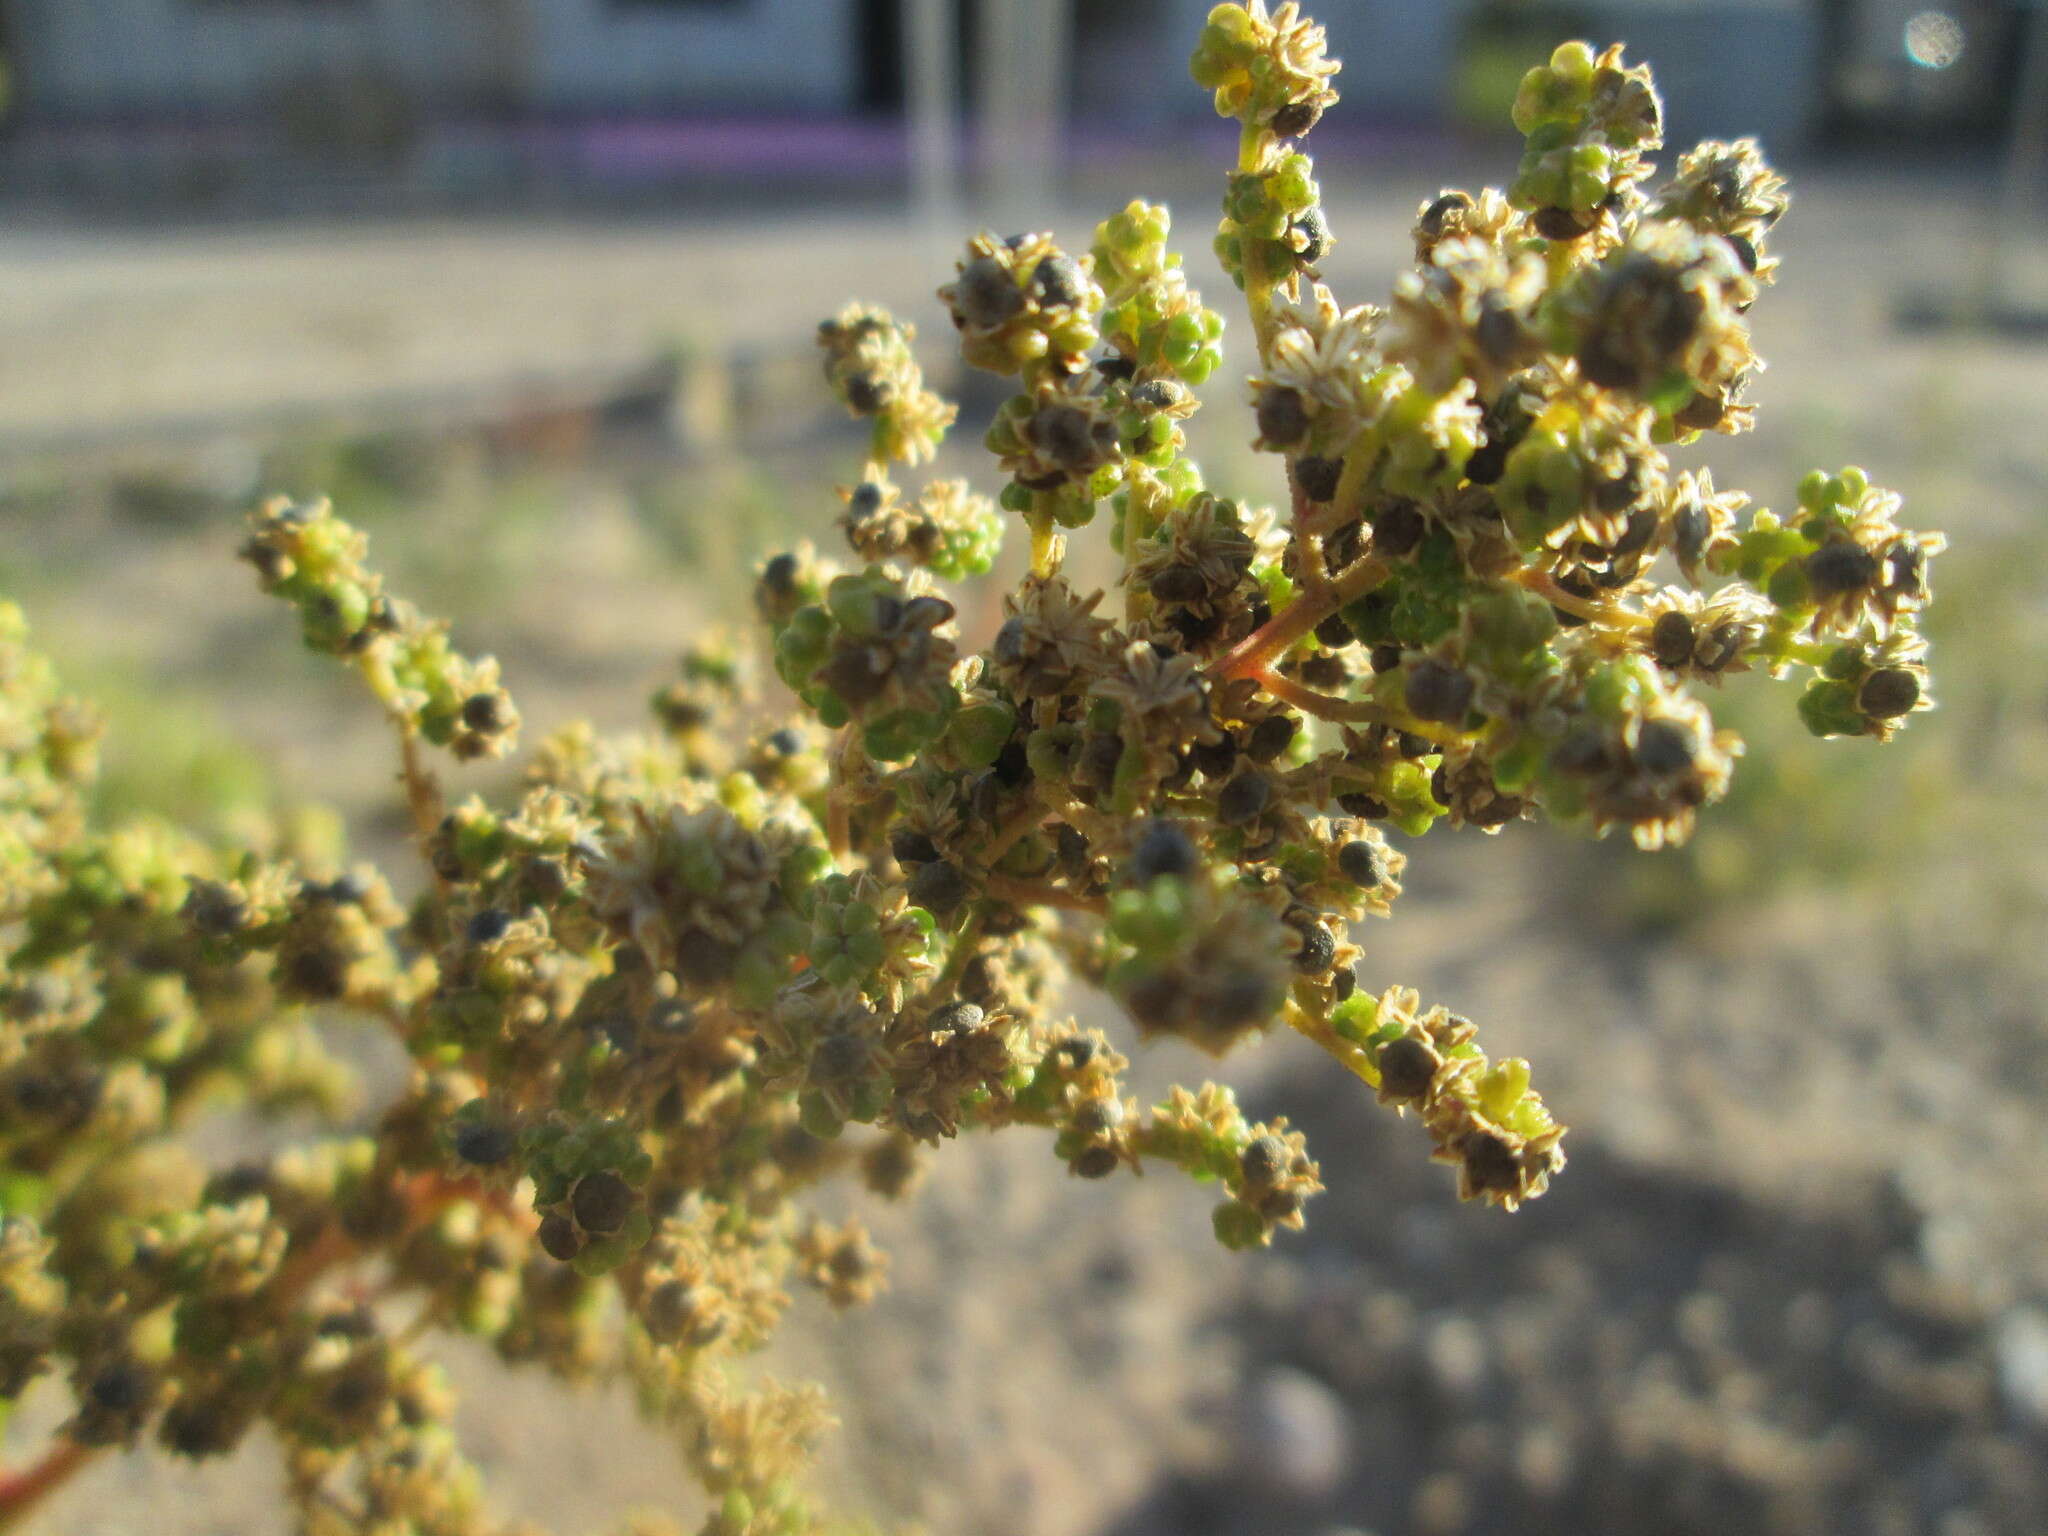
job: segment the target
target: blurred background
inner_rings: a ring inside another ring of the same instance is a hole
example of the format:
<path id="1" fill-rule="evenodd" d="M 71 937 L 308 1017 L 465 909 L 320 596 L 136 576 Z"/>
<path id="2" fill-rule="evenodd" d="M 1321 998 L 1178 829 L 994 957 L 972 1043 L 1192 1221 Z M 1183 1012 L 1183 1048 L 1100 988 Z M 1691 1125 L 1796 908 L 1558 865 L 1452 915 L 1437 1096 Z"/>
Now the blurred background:
<path id="1" fill-rule="evenodd" d="M 1163 1179 L 1076 1184 L 1031 1136 L 949 1148 L 917 1205 L 866 1212 L 896 1260 L 891 1294 L 843 1323 L 803 1305 L 767 1367 L 830 1382 L 845 1422 L 823 1472 L 848 1509 L 968 1536 L 1680 1536 L 2037 1536 L 2048 1527 L 2048 842 L 2038 828 L 2048 785 L 2048 325 L 2048 13 L 1997 0 L 1321 0 L 1344 96 L 1313 142 L 1338 243 L 1323 272 L 1347 303 L 1385 297 L 1417 205 L 1443 187 L 1505 182 L 1518 149 L 1505 120 L 1519 74 L 1568 36 L 1623 40 L 1658 70 L 1676 152 L 1699 136 L 1756 133 L 1794 182 L 1780 285 L 1757 306 L 1759 430 L 1710 447 L 1717 480 L 1783 507 L 1806 468 L 1861 462 L 1954 544 L 1935 569 L 1936 712 L 1888 748 L 1805 736 L 1787 689 L 1740 677 L 1710 703 L 1752 742 L 1732 796 L 1685 850 L 1652 856 L 1517 825 L 1498 838 L 1442 832 L 1415 850 L 1397 918 L 1364 934 L 1367 985 L 1404 981 L 1478 1019 L 1572 1126 L 1570 1168 L 1519 1215 L 1458 1207 L 1420 1140 L 1313 1053 L 1278 1040 L 1225 1066 L 1256 1110 L 1304 1124 L 1329 1186 L 1304 1234 L 1247 1257 L 1214 1248 L 1202 1191 Z M 888 303 L 924 331 L 927 369 L 966 403 L 942 472 L 984 474 L 971 451 L 999 393 L 953 364 L 935 291 L 972 228 L 1051 227 L 1074 246 L 1131 196 L 1170 201 L 1195 284 L 1228 293 L 1208 246 L 1233 135 L 1185 75 L 1204 0 L 0 0 L 0 584 L 112 719 L 107 802 L 208 821 L 255 797 L 340 804 L 369 852 L 403 860 L 381 726 L 343 678 L 305 656 L 232 558 L 242 512 L 261 493 L 332 494 L 397 588 L 452 618 L 464 647 L 499 654 L 535 735 L 574 717 L 633 728 L 687 638 L 746 617 L 752 563 L 795 537 L 826 539 L 862 442 L 817 382 L 811 327 L 852 295 Z M 513 1512 L 574 1532 L 633 1502 L 691 1519 L 682 1472 L 621 1396 L 564 1394 L 454 1350 L 467 1441 Z M 32 1533 L 281 1533 L 275 1459 L 255 1445 L 222 1467 L 108 1460 L 50 1504 Z M 1212 485 L 1260 501 L 1278 489 L 1228 381 L 1192 425 Z M 1139 1063 L 1149 1087 L 1212 1070 L 1169 1046 Z M 65 1411 L 48 1387 L 15 1422 L 10 1458 Z"/>

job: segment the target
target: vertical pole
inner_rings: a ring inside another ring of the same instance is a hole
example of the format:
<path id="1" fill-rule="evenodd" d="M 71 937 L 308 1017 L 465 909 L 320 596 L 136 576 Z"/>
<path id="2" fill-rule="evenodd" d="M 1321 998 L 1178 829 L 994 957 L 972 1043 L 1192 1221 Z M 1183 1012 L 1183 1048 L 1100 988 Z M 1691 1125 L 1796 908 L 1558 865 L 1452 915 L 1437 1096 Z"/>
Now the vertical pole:
<path id="1" fill-rule="evenodd" d="M 1975 291 L 1966 302 L 1976 323 L 1992 327 L 2014 299 L 2007 291 L 2007 255 L 2014 240 L 2022 241 L 2034 229 L 2048 163 L 2048 7 L 2039 0 L 2024 0 L 2018 14 L 2022 35 L 2019 41 L 2020 65 L 2015 87 L 2005 163 L 1996 198 L 1981 245 Z"/>
<path id="2" fill-rule="evenodd" d="M 2003 210 L 2005 221 L 2015 233 L 2027 232 L 2034 224 L 2048 166 L 2048 9 L 2038 0 L 2032 0 L 2022 11 L 2025 33 L 2021 47 L 2021 63 L 2015 90 L 2012 125 L 2004 177 Z"/>
<path id="3" fill-rule="evenodd" d="M 983 25 L 979 77 L 983 101 L 981 147 L 991 211 L 1005 221 L 1044 217 L 1052 199 L 1059 152 L 1069 25 L 1068 0 L 992 0 L 981 11 Z"/>
<path id="4" fill-rule="evenodd" d="M 903 0 L 903 33 L 906 57 L 906 93 L 913 211 L 927 242 L 950 242 L 960 219 L 959 83 L 952 23 L 953 0 Z"/>

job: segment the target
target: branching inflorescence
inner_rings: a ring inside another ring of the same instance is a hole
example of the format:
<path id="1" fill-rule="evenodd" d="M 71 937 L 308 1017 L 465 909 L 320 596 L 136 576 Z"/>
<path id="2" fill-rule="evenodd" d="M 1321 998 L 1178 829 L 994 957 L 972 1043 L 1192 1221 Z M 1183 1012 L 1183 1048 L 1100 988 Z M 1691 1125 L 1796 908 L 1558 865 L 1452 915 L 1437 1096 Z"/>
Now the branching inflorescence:
<path id="1" fill-rule="evenodd" d="M 925 386 L 907 325 L 857 305 L 820 327 L 828 380 L 873 439 L 837 520 L 851 558 L 801 549 L 766 561 L 755 598 L 797 713 L 764 716 L 730 650 L 703 644 L 654 703 L 660 733 L 619 741 L 570 726 L 541 743 L 510 803 L 445 802 L 422 749 L 500 756 L 521 724 L 490 660 L 471 661 L 363 566 L 364 540 L 322 504 L 263 508 L 242 551 L 266 589 L 297 607 L 306 643 L 357 668 L 396 729 L 424 873 L 409 911 L 379 875 L 292 826 L 221 845 L 151 820 L 105 825 L 88 812 L 96 721 L 59 691 L 11 608 L 0 619 L 0 917 L 8 951 L 0 1026 L 0 1401 L 62 1368 L 78 1405 L 48 1459 L 0 1481 L 2 1528 L 94 1451 L 149 1436 L 188 1457 L 225 1452 L 261 1421 L 283 1440 L 302 1531 L 495 1531 L 447 1431 L 447 1388 L 416 1350 L 431 1329 L 463 1330 L 570 1379 L 626 1371 L 713 1495 L 712 1534 L 821 1530 L 789 1478 L 828 1416 L 815 1391 L 739 1382 L 729 1364 L 773 1332 L 792 1276 L 848 1306 L 882 1286 L 887 1264 L 861 1226 L 807 1215 L 805 1189 L 847 1169 L 888 1199 L 911 1189 L 924 1151 L 971 1129 L 1032 1128 L 1083 1179 L 1164 1162 L 1219 1187 L 1215 1235 L 1239 1249 L 1301 1224 L 1320 1171 L 1286 1121 L 1254 1122 L 1213 1082 L 1140 1106 L 1112 1040 L 1050 1011 L 1068 973 L 1116 998 L 1138 1030 L 1220 1054 L 1278 1027 L 1305 1035 L 1422 1127 L 1464 1197 L 1510 1207 L 1541 1194 L 1564 1154 L 1523 1060 L 1488 1060 L 1468 1019 L 1358 978 L 1354 923 L 1389 912 L 1406 860 L 1385 835 L 1544 817 L 1659 845 L 1685 838 L 1741 752 L 1696 693 L 1735 671 L 1808 675 L 1798 711 L 1816 734 L 1887 736 L 1931 703 L 1916 622 L 1940 539 L 1897 526 L 1898 500 L 1853 469 L 1809 475 L 1788 515 L 1757 511 L 1666 451 L 1751 425 L 1748 308 L 1776 274 L 1766 241 L 1787 200 L 1753 142 L 1702 144 L 1657 184 L 1660 106 L 1646 69 L 1572 43 L 1526 77 L 1514 109 L 1527 149 L 1509 188 L 1427 198 L 1387 306 L 1343 307 L 1316 275 L 1333 238 L 1302 141 L 1336 97 L 1320 28 L 1255 3 L 1212 12 L 1192 69 L 1243 131 L 1214 249 L 1251 310 L 1257 444 L 1285 465 L 1277 514 L 1207 489 L 1181 429 L 1221 361 L 1222 320 L 1190 285 L 1161 207 L 1132 202 L 1073 254 L 1045 234 L 974 238 L 942 293 L 967 363 L 1016 381 L 986 434 L 1006 479 L 994 502 L 955 479 L 908 490 L 891 478 L 930 461 L 956 412 Z M 176 1134 L 221 1097 L 338 1113 L 348 1082 L 307 1023 L 323 1007 L 381 1020 L 412 1057 L 412 1082 L 370 1129 L 207 1173 Z M 1031 559 L 985 651 L 963 652 L 945 584 L 987 574 L 1008 521 L 1028 529 Z M 1067 540 L 1100 521 L 1122 568 L 1114 591 L 1083 590 L 1065 571 Z"/>

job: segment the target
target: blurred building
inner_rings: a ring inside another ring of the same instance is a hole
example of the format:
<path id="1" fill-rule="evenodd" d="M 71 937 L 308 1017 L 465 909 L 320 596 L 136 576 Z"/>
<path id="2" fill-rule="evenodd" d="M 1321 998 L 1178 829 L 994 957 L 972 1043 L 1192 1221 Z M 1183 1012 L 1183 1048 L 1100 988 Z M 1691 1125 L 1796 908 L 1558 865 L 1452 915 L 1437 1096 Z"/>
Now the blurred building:
<path id="1" fill-rule="evenodd" d="M 846 111 L 857 103 L 859 0 L 5 0 L 7 45 L 16 63 L 19 111 L 27 121 L 103 119 L 152 115 L 243 118 L 277 108 L 296 90 L 359 81 L 405 97 L 420 113 L 486 114 L 501 110 L 671 112 L 779 106 L 802 112 Z"/>
<path id="2" fill-rule="evenodd" d="M 401 171 L 423 190 L 535 174 L 601 180 L 620 164 L 661 167 L 664 156 L 763 176 L 820 164 L 898 164 L 910 10 L 924 3 L 942 10 L 959 108 L 1001 142 L 1001 105 L 1110 134 L 1185 120 L 1205 110 L 1183 63 L 1212 0 L 0 0 L 0 37 L 13 83 L 8 173 L 19 187 L 194 178 L 193 168 L 247 179 L 254 165 L 300 180 L 322 165 L 385 177 Z M 1566 36 L 1619 39 L 1655 65 L 1672 107 L 1673 139 L 1758 133 L 1776 154 L 1796 152 L 1822 131 L 1995 132 L 2010 88 L 2014 0 L 1310 0 L 1345 65 L 1343 120 L 1357 125 L 1499 123 L 1520 71 Z M 646 125 L 737 119 L 814 125 L 813 138 L 769 141 L 639 132 Z M 1906 42 L 1931 17 L 1939 37 L 1961 40 L 1938 65 Z M 997 58 L 1020 37 L 1036 38 L 1059 59 Z M 1034 103 L 1010 102 L 1024 78 L 1048 82 Z M 624 153 L 620 124 L 638 133 Z"/>

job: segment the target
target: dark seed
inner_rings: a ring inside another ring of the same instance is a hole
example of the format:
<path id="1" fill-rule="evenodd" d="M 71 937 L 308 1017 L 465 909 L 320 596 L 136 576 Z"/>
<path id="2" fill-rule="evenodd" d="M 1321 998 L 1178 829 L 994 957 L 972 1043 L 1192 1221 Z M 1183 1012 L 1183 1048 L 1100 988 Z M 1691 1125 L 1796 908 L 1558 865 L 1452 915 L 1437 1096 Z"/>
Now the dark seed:
<path id="1" fill-rule="evenodd" d="M 638 1202 L 635 1192 L 619 1175 L 608 1170 L 602 1170 L 579 1179 L 571 1197 L 571 1206 L 577 1222 L 585 1231 L 602 1236 L 618 1231 L 624 1224 Z"/>
<path id="2" fill-rule="evenodd" d="M 1632 556 L 1646 548 L 1657 528 L 1657 517 L 1654 511 L 1645 507 L 1639 507 L 1630 514 L 1621 537 L 1613 546 L 1612 555 L 1617 558 Z M 1631 499 L 1636 492 L 1631 488 Z"/>
<path id="3" fill-rule="evenodd" d="M 1636 762 L 1642 770 L 1656 777 L 1672 777 L 1685 772 L 1692 766 L 1696 745 L 1692 732 L 1676 722 L 1660 719 L 1644 720 L 1639 730 L 1635 751 Z"/>
<path id="4" fill-rule="evenodd" d="M 1377 1062 L 1381 1075 L 1383 1090 L 1391 1099 L 1417 1101 L 1425 1097 L 1436 1074 L 1440 1059 L 1428 1044 L 1416 1036 L 1402 1034 L 1380 1046 Z"/>
<path id="5" fill-rule="evenodd" d="M 1305 405 L 1299 392 L 1288 386 L 1274 386 L 1260 391 L 1256 407 L 1256 417 L 1261 437 L 1272 446 L 1285 448 L 1299 441 L 1307 432 L 1309 423 Z"/>
<path id="6" fill-rule="evenodd" d="M 1580 216 L 1567 209 L 1547 207 L 1537 211 L 1533 220 L 1535 231 L 1545 239 L 1557 241 L 1573 241 L 1584 235 L 1590 226 L 1581 222 Z"/>
<path id="7" fill-rule="evenodd" d="M 1061 1040 L 1054 1048 L 1064 1065 L 1074 1071 L 1084 1070 L 1093 1060 L 1097 1049 L 1094 1041 L 1087 1036 L 1075 1035 Z"/>
<path id="8" fill-rule="evenodd" d="M 503 695 L 495 692 L 482 692 L 470 696 L 462 706 L 463 723 L 472 731 L 486 735 L 499 733 L 506 729 L 508 723 L 503 708 Z"/>
<path id="9" fill-rule="evenodd" d="M 89 1395 L 96 1406 L 111 1412 L 126 1412 L 141 1406 L 148 1396 L 148 1378 L 141 1370 L 127 1363 L 121 1363 L 109 1367 L 96 1375 L 90 1384 Z"/>
<path id="10" fill-rule="evenodd" d="M 1465 471 L 1466 477 L 1472 484 L 1482 486 L 1496 484 L 1503 476 L 1510 446 L 1506 439 L 1492 436 L 1480 444 L 1467 461 Z"/>
<path id="11" fill-rule="evenodd" d="M 1291 102 L 1276 111 L 1270 121 L 1271 130 L 1282 139 L 1298 137 L 1311 130 L 1320 119 L 1322 108 L 1317 102 Z"/>
<path id="12" fill-rule="evenodd" d="M 1579 371 L 1587 381 L 1604 388 L 1619 390 L 1633 389 L 1639 381 L 1638 369 L 1627 357 L 1615 349 L 1612 339 L 1599 331 L 1585 338 L 1576 355 Z"/>
<path id="13" fill-rule="evenodd" d="M 891 382 L 870 372 L 861 372 L 849 376 L 844 382 L 845 399 L 850 409 L 861 415 L 873 415 L 885 409 L 894 397 L 895 391 Z"/>
<path id="14" fill-rule="evenodd" d="M 549 1213 L 540 1223 L 537 1233 L 539 1244 L 549 1256 L 561 1262 L 573 1260 L 582 1247 L 582 1237 L 575 1223 L 561 1213 Z"/>
<path id="15" fill-rule="evenodd" d="M 1521 1166 L 1513 1147 L 1498 1135 L 1483 1131 L 1467 1138 L 1462 1149 L 1464 1171 L 1474 1190 L 1507 1193 L 1519 1189 L 1521 1182 Z"/>
<path id="16" fill-rule="evenodd" d="M 953 287 L 954 314 L 957 321 L 980 328 L 996 328 L 1018 313 L 1024 307 L 1024 298 L 1001 263 L 990 257 L 976 257 L 963 267 Z"/>
<path id="17" fill-rule="evenodd" d="M 1100 1138 L 1113 1132 L 1123 1123 L 1124 1113 L 1122 1102 L 1112 1097 L 1098 1097 L 1085 1100 L 1076 1108 L 1073 1118 L 1073 1128 L 1088 1138 Z"/>
<path id="18" fill-rule="evenodd" d="M 957 866 L 941 858 L 922 864 L 909 881 L 908 892 L 911 902 L 941 917 L 950 915 L 972 894 L 972 888 L 966 877 Z"/>
<path id="19" fill-rule="evenodd" d="M 323 949 L 310 949 L 294 954 L 284 967 L 287 980 L 296 991 L 309 998 L 324 999 L 338 998 L 346 991 L 349 966 L 344 957 Z"/>
<path id="20" fill-rule="evenodd" d="M 1921 690 L 1917 676 L 1912 671 L 1902 668 L 1882 668 L 1872 673 L 1863 683 L 1858 695 L 1858 705 L 1865 714 L 1882 719 L 1897 718 L 1910 712 L 1919 701 Z"/>
<path id="21" fill-rule="evenodd" d="M 1235 737 L 1225 731 L 1215 742 L 1197 743 L 1190 749 L 1190 756 L 1196 768 L 1206 776 L 1213 779 L 1226 777 L 1235 765 L 1239 749 Z"/>
<path id="22" fill-rule="evenodd" d="M 730 976 L 735 960 L 734 950 L 703 929 L 693 927 L 678 934 L 675 946 L 675 969 L 680 977 L 697 985 L 714 985 Z"/>
<path id="23" fill-rule="evenodd" d="M 1186 878 L 1195 874 L 1199 867 L 1198 853 L 1191 839 L 1180 825 L 1171 821 L 1160 820 L 1151 822 L 1140 835 L 1134 847 L 1129 867 L 1132 878 L 1141 885 L 1166 876 Z"/>
<path id="24" fill-rule="evenodd" d="M 899 827 L 892 831 L 890 841 L 892 855 L 900 864 L 907 865 L 926 863 L 940 858 L 940 851 L 931 837 L 925 833 L 908 827 Z"/>
<path id="25" fill-rule="evenodd" d="M 461 1124 L 451 1141 L 456 1154 L 466 1162 L 483 1167 L 496 1166 L 510 1157 L 516 1149 L 518 1139 L 511 1128 L 501 1124 L 485 1121 L 471 1121 Z"/>
<path id="26" fill-rule="evenodd" d="M 1147 585 L 1148 593 L 1159 602 L 1183 604 L 1199 601 L 1208 594 L 1208 584 L 1199 571 L 1193 566 L 1174 565 L 1161 570 L 1151 578 Z"/>
<path id="27" fill-rule="evenodd" d="M 1095 452 L 1094 421 L 1088 413 L 1074 406 L 1053 404 L 1040 407 L 1032 416 L 1029 429 L 1032 442 L 1061 466 L 1071 468 L 1088 462 Z"/>
<path id="28" fill-rule="evenodd" d="M 1106 787 L 1112 783 L 1124 750 L 1124 743 L 1119 735 L 1100 731 L 1085 737 L 1077 766 L 1083 775 Z"/>
<path id="29" fill-rule="evenodd" d="M 1285 751 L 1298 732 L 1300 721 L 1295 717 L 1284 713 L 1270 716 L 1259 722 L 1252 731 L 1245 750 L 1247 757 L 1256 762 L 1269 762 Z"/>
<path id="30" fill-rule="evenodd" d="M 1080 1177 L 1093 1180 L 1107 1177 L 1114 1173 L 1120 1162 L 1120 1157 L 1114 1148 L 1097 1145 L 1083 1149 L 1075 1158 L 1071 1165 L 1075 1174 Z"/>
<path id="31" fill-rule="evenodd" d="M 1296 253 L 1296 261 L 1303 266 L 1313 265 L 1329 250 L 1331 236 L 1327 220 L 1320 207 L 1310 207 L 1294 220 L 1291 227 L 1302 243 Z"/>
<path id="32" fill-rule="evenodd" d="M 1877 580 L 1879 567 L 1878 558 L 1849 540 L 1836 540 L 1825 545 L 1805 559 L 1803 566 L 1812 593 L 1816 598 L 1825 599 L 1867 589 Z"/>
<path id="33" fill-rule="evenodd" d="M 1217 814 L 1219 821 L 1226 825 L 1239 825 L 1251 821 L 1264 811 L 1270 797 L 1270 784 L 1262 775 L 1246 772 L 1233 778 L 1225 784 L 1218 797 Z"/>
<path id="34" fill-rule="evenodd" d="M 528 888 L 544 902 L 551 902 L 559 899 L 567 893 L 570 883 L 569 873 L 560 859 L 538 855 L 525 864 L 524 873 Z"/>
<path id="35" fill-rule="evenodd" d="M 1451 215 L 1469 210 L 1474 202 L 1466 192 L 1453 190 L 1438 197 L 1424 209 L 1417 222 L 1417 230 L 1424 238 L 1433 241 L 1442 237 Z"/>
<path id="36" fill-rule="evenodd" d="M 1406 500 L 1394 502 L 1380 510 L 1373 518 L 1373 546 L 1375 553 L 1387 558 L 1400 558 L 1412 552 L 1421 542 L 1427 530 L 1427 520 L 1415 504 Z"/>
<path id="37" fill-rule="evenodd" d="M 513 923 L 507 914 L 495 909 L 485 909 L 471 917 L 465 929 L 465 940 L 472 946 L 483 946 L 488 945 L 503 937 Z"/>
<path id="38" fill-rule="evenodd" d="M 1224 615 L 1220 611 L 1199 616 L 1190 609 L 1174 607 L 1166 610 L 1165 619 L 1173 633 L 1188 647 L 1199 646 L 1217 634 L 1224 624 Z"/>
<path id="39" fill-rule="evenodd" d="M 1681 611 L 1673 610 L 1660 615 L 1652 627 L 1649 648 L 1654 659 L 1662 666 L 1673 669 L 1681 668 L 1691 661 L 1695 644 L 1694 626 L 1689 616 Z"/>
<path id="40" fill-rule="evenodd" d="M 1240 1170 L 1245 1183 L 1255 1189 L 1270 1189 L 1286 1175 L 1289 1158 L 1288 1148 L 1278 1136 L 1262 1135 L 1251 1140 L 1242 1151 L 1239 1158 Z"/>
<path id="41" fill-rule="evenodd" d="M 879 696 L 886 684 L 887 673 L 876 669 L 871 649 L 865 645 L 848 645 L 837 651 L 818 672 L 818 678 L 850 708 L 858 708 Z"/>
<path id="42" fill-rule="evenodd" d="M 1474 337 L 1485 356 L 1496 364 L 1504 363 L 1519 351 L 1526 339 L 1522 324 L 1517 315 L 1489 295 L 1489 302 L 1483 303 L 1474 331 Z"/>
<path id="43" fill-rule="evenodd" d="M 1721 422 L 1726 413 L 1726 397 L 1718 391 L 1696 393 L 1673 417 L 1674 424 L 1686 431 L 1710 431 Z"/>
<path id="44" fill-rule="evenodd" d="M 860 1036 L 848 1033 L 837 1033 L 826 1036 L 818 1042 L 811 1060 L 811 1074 L 817 1081 L 842 1082 L 859 1075 L 868 1065 L 870 1054 L 867 1044 Z"/>
<path id="45" fill-rule="evenodd" d="M 1314 455 L 1303 455 L 1294 461 L 1296 478 L 1303 492 L 1312 502 L 1323 503 L 1330 501 L 1337 491 L 1344 467 L 1342 458 L 1331 458 Z"/>
<path id="46" fill-rule="evenodd" d="M 1015 738 L 1005 744 L 992 768 L 994 781 L 1006 788 L 1018 788 L 1029 782 L 1033 776 L 1026 747 L 1023 741 Z"/>
<path id="47" fill-rule="evenodd" d="M 1030 282 L 1032 291 L 1042 304 L 1057 306 L 1074 304 L 1081 298 L 1085 279 L 1079 265 L 1070 257 L 1060 255 L 1044 258 L 1034 269 Z"/>
<path id="48" fill-rule="evenodd" d="M 1327 928 L 1316 923 L 1301 930 L 1302 943 L 1293 960 L 1296 970 L 1308 975 L 1319 975 L 1330 970 L 1335 961 L 1336 941 Z"/>
<path id="49" fill-rule="evenodd" d="M 1419 719 L 1456 724 L 1462 722 L 1470 709 L 1474 688 L 1472 678 L 1462 670 L 1432 658 L 1425 658 L 1408 670 L 1404 693 L 1406 708 Z"/>
<path id="50" fill-rule="evenodd" d="M 1339 849 L 1337 859 L 1339 871 L 1345 878 L 1361 888 L 1372 889 L 1382 884 L 1386 877 L 1385 863 L 1378 849 L 1370 842 L 1361 839 L 1348 842 Z"/>
<path id="51" fill-rule="evenodd" d="M 927 1027 L 934 1033 L 967 1033 L 980 1028 L 985 1018 L 984 1010 L 974 1002 L 957 1001 L 939 1008 L 928 1018 Z"/>
<path id="52" fill-rule="evenodd" d="M 880 486 L 870 481 L 864 481 L 855 487 L 850 495 L 847 508 L 848 518 L 857 522 L 870 517 L 880 509 L 883 501 L 883 494 Z"/>

